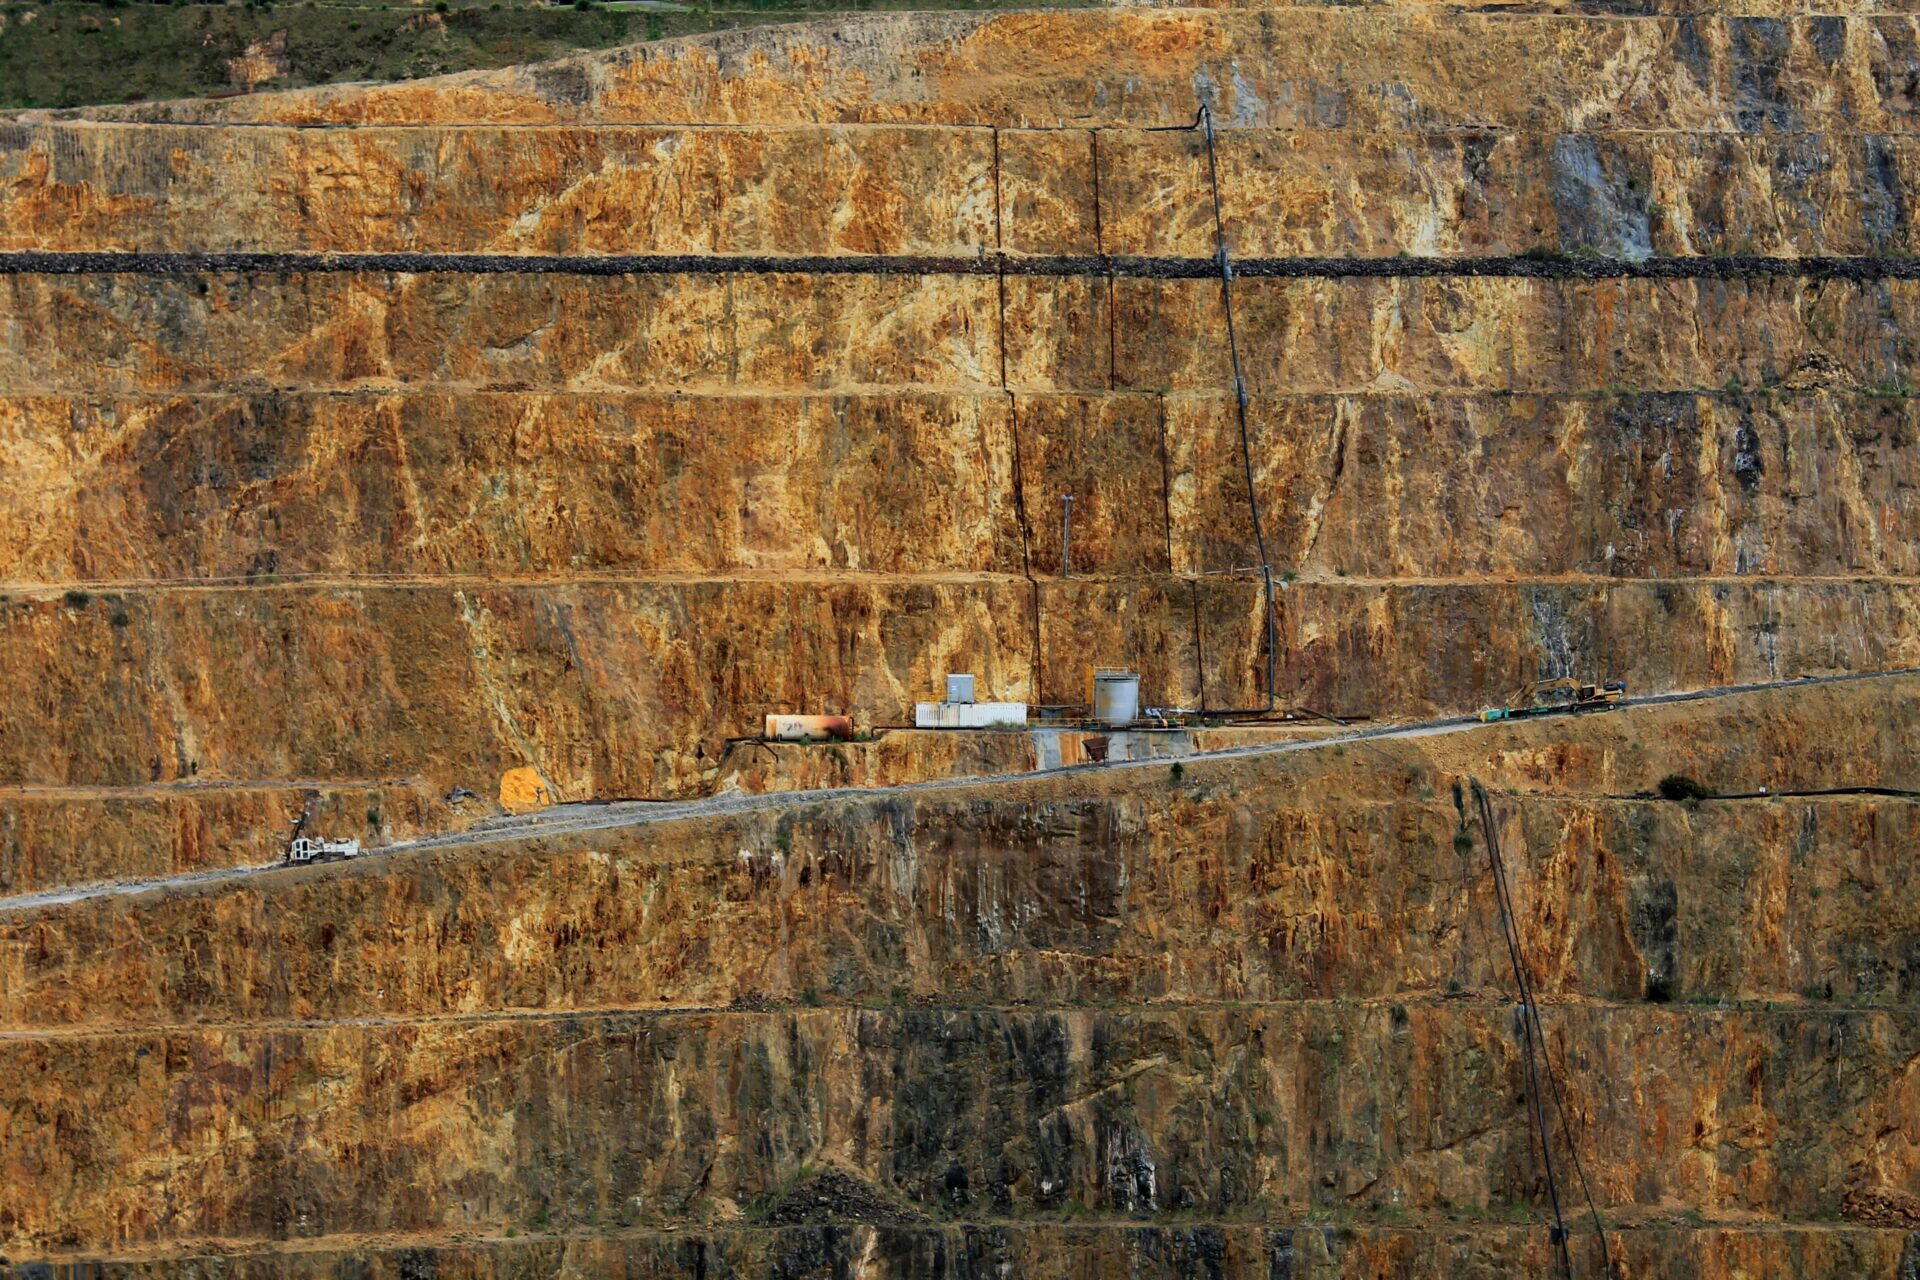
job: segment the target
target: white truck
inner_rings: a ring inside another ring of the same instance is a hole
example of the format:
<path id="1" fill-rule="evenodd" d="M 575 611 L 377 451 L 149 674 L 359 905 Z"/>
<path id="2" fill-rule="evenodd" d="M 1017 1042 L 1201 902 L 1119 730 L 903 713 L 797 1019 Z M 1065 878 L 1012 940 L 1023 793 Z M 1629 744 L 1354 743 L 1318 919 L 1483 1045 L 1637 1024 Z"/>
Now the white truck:
<path id="1" fill-rule="evenodd" d="M 354 858 L 362 853 L 359 839 L 332 840 L 304 837 L 295 837 L 289 846 L 285 860 L 290 866 Z"/>

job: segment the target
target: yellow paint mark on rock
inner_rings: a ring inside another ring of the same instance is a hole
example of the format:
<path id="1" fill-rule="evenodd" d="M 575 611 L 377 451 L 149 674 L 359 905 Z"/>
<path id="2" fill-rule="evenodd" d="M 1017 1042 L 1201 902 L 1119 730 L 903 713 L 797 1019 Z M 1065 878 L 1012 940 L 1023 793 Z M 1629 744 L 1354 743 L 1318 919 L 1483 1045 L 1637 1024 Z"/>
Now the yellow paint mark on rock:
<path id="1" fill-rule="evenodd" d="M 499 791 L 499 803 L 507 812 L 518 814 L 549 806 L 555 802 L 552 788 L 533 766 L 523 766 L 508 771 L 502 775 Z"/>

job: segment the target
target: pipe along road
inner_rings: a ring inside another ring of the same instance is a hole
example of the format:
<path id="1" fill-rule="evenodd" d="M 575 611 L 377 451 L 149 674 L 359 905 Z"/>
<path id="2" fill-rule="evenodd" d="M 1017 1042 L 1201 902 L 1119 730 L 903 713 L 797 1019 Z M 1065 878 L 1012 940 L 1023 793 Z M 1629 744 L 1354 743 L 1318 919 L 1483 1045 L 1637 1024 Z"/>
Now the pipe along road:
<path id="1" fill-rule="evenodd" d="M 1376 726 L 1299 741 L 1253 744 L 1169 757 L 1091 763 L 1012 773 L 941 778 L 894 785 L 725 794 L 680 801 L 611 801 L 562 804 L 516 817 L 490 819 L 471 829 L 380 846 L 348 860 L 353 864 L 415 851 L 508 842 L 533 837 L 567 835 L 709 816 L 798 808 L 830 800 L 871 799 L 1052 775 L 1167 767 L 1170 763 L 1253 758 L 1333 748 L 1356 742 L 1436 736 L 1509 726 L 1513 721 L 1482 722 L 1478 715 L 1460 715 L 1432 720 Z M 97 898 L 156 894 L 305 869 L 278 861 L 259 865 L 213 869 L 152 878 L 93 883 L 0 898 L 0 915 Z M 1920 673 L 1920 667 L 1874 672 L 1814 676 L 1626 698 L 1600 708 L 1533 717 L 1540 720 L 1711 700 L 1764 690 L 1894 679 Z"/>

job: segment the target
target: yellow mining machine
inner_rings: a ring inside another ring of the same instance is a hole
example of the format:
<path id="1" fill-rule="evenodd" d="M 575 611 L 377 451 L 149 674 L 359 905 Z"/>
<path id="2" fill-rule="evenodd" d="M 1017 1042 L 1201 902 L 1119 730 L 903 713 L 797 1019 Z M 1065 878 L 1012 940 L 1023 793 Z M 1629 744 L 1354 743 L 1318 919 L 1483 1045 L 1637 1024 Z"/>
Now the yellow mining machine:
<path id="1" fill-rule="evenodd" d="M 1515 692 L 1508 706 L 1484 709 L 1479 718 L 1487 722 L 1602 709 L 1620 702 L 1626 695 L 1626 682 L 1619 680 L 1595 684 L 1580 684 L 1569 676 L 1527 683 Z"/>

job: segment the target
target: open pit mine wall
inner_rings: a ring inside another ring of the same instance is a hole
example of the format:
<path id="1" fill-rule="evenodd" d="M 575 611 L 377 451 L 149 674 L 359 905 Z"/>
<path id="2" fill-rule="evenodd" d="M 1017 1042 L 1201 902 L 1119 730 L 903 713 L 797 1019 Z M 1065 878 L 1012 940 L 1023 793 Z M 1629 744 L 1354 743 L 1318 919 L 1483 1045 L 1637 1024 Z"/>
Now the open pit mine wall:
<path id="1" fill-rule="evenodd" d="M 491 792 L 503 769 L 532 763 L 563 797 L 688 795 L 714 783 L 727 747 L 769 711 L 848 711 L 864 724 L 901 724 L 946 670 L 973 670 L 990 697 L 1081 702 L 1091 664 L 1138 667 L 1148 705 L 1230 710 L 1266 701 L 1263 606 L 1218 283 L 1205 277 L 1215 214 L 1200 134 L 1151 131 L 1214 108 L 1227 242 L 1276 273 L 1237 284 L 1254 476 L 1278 592 L 1274 698 L 1341 714 L 1399 716 L 1478 708 L 1536 676 L 1622 677 L 1641 690 L 1916 663 L 1915 203 L 1920 197 L 1912 17 L 1667 18 L 1304 9 L 895 16 L 678 42 L 442 81 L 22 117 L 0 130 L 0 583 L 0 783 L 67 787 L 293 778 Z M 1061 579 L 1060 496 L 1075 494 L 1071 578 Z M 166 255 L 261 253 L 247 269 Z M 645 259 L 621 275 L 585 274 L 612 254 Z M 507 255 L 504 274 L 478 274 L 464 255 Z M 138 254 L 112 263 L 19 254 Z"/>
<path id="2" fill-rule="evenodd" d="M 1910 798 L 1851 795 L 1675 803 L 1609 797 L 1681 770 L 1729 792 L 1896 784 L 1920 751 L 1920 680 L 1778 692 L 1580 721 L 1525 724 L 1295 756 L 972 785 L 271 873 L 140 903 L 138 948 L 122 902 L 95 898 L 0 920 L 0 1078 L 16 1082 L 0 1249 L 61 1260 L 58 1275 L 525 1275 L 560 1266 L 622 1274 L 986 1276 L 1323 1276 L 1537 1274 L 1549 1268 L 1540 1178 L 1483 831 L 1452 790 L 1476 777 L 1490 787 L 1520 935 L 1578 1147 L 1625 1276 L 1903 1276 L 1920 1246 L 1896 1216 L 1920 1178 L 1920 923 L 1908 863 L 1920 810 Z M 812 1205 L 808 1180 L 829 1166 L 865 1186 Z M 1578 1274 L 1599 1274 L 1595 1238 L 1581 1234 Z M 829 1224 L 780 1217 L 794 1197 Z"/>

